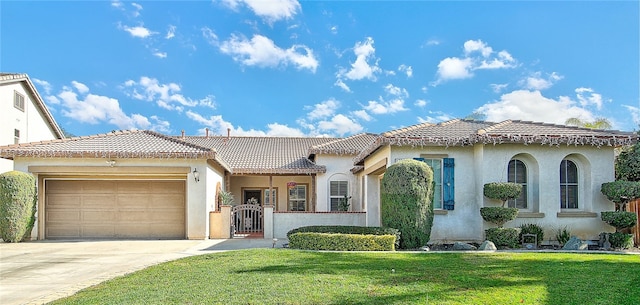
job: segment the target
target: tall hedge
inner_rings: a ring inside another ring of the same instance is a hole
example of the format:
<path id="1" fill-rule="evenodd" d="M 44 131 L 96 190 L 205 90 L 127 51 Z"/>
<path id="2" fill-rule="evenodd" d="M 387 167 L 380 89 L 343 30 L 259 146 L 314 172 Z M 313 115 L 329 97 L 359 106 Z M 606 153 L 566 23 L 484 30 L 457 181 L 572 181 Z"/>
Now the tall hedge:
<path id="1" fill-rule="evenodd" d="M 433 195 L 434 190 L 433 171 L 426 163 L 415 160 L 408 159 L 397 162 L 387 169 L 381 182 L 381 214 L 382 226 L 398 229 L 401 233 L 399 248 L 404 249 L 414 249 L 426 245 L 429 240 L 433 221 Z"/>
<path id="2" fill-rule="evenodd" d="M 11 171 L 0 175 L 0 235 L 5 242 L 19 242 L 29 237 L 35 222 L 36 202 L 36 191 L 35 178 L 28 174 L 16 171 Z"/>

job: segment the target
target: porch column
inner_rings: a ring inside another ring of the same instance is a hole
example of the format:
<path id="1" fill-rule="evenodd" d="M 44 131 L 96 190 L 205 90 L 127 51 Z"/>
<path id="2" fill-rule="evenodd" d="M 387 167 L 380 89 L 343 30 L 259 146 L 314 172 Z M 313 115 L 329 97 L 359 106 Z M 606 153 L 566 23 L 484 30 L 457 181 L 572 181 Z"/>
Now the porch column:
<path id="1" fill-rule="evenodd" d="M 316 174 L 312 174 L 311 177 L 311 186 L 310 184 L 311 192 L 311 206 L 310 210 L 311 212 L 315 212 L 317 209 L 316 205 L 317 203 L 316 181 Z"/>
<path id="2" fill-rule="evenodd" d="M 365 197 L 366 224 L 366 226 L 381 226 L 380 211 L 379 177 L 379 175 L 365 175 L 364 189 Z"/>

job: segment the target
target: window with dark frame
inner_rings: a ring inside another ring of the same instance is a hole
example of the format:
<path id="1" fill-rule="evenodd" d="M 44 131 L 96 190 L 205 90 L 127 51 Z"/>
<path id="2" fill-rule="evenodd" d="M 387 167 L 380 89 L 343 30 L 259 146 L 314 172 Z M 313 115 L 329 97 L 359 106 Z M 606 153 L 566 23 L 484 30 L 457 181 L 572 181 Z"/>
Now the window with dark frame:
<path id="1" fill-rule="evenodd" d="M 289 189 L 288 208 L 289 211 L 306 211 L 306 205 L 307 189 L 306 185 L 296 185 Z"/>
<path id="2" fill-rule="evenodd" d="M 14 129 L 14 144 L 19 144 L 20 142 L 20 130 L 16 129 Z"/>
<path id="3" fill-rule="evenodd" d="M 561 163 L 560 168 L 560 183 L 561 209 L 576 209 L 579 207 L 578 202 L 578 190 L 579 186 L 578 179 L 578 170 L 576 165 L 573 161 L 564 159 Z"/>
<path id="4" fill-rule="evenodd" d="M 527 190 L 527 171 L 526 164 L 520 160 L 514 159 L 509 162 L 508 167 L 508 182 L 517 183 L 522 185 L 522 191 L 519 197 L 515 199 L 508 200 L 508 207 L 515 207 L 519 209 L 528 209 Z"/>

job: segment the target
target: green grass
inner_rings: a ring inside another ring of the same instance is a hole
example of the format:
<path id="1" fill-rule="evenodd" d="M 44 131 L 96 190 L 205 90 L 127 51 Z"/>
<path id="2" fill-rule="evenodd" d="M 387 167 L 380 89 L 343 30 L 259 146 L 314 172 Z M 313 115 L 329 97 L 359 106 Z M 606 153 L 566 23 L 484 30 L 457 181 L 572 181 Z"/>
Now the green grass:
<path id="1" fill-rule="evenodd" d="M 344 253 L 300 251 L 284 249 L 253 249 L 190 257 L 158 265 L 84 290 L 71 297 L 54 302 L 54 304 L 564 304 L 640 304 L 640 256 L 634 255 L 552 253 L 434 253 L 372 252 Z"/>

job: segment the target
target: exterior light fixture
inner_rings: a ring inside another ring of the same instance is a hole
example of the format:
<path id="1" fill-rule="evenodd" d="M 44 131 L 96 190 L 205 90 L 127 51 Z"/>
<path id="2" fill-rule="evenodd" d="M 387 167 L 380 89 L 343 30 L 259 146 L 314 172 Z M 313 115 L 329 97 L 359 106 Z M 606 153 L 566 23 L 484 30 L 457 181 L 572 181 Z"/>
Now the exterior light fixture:
<path id="1" fill-rule="evenodd" d="M 115 167 L 113 166 L 117 163 L 116 162 L 115 160 L 107 160 L 106 163 L 111 167 Z"/>
<path id="2" fill-rule="evenodd" d="M 200 178 L 200 174 L 197 170 L 197 168 L 194 168 L 192 173 L 193 173 L 194 178 L 196 182 L 199 182 Z"/>

